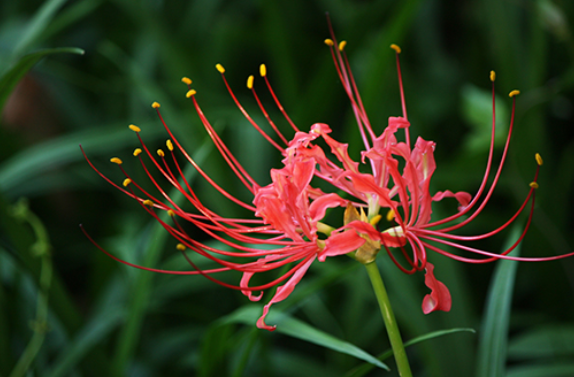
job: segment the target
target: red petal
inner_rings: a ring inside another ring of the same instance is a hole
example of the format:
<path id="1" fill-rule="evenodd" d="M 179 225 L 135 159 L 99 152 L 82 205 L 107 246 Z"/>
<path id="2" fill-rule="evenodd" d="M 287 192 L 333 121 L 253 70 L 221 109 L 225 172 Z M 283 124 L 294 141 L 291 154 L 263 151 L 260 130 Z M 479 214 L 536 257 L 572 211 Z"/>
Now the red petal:
<path id="1" fill-rule="evenodd" d="M 422 307 L 423 313 L 426 314 L 437 310 L 446 311 L 450 311 L 452 302 L 450 292 L 446 286 L 435 278 L 433 273 L 434 267 L 432 264 L 427 262 L 426 267 L 425 284 L 431 289 L 431 293 L 426 295 L 423 300 Z"/>
<path id="2" fill-rule="evenodd" d="M 257 327 L 261 329 L 265 329 L 271 331 L 275 330 L 276 326 L 275 325 L 271 326 L 267 325 L 264 321 L 267 314 L 271 305 L 278 302 L 282 301 L 290 295 L 294 289 L 306 272 L 311 264 L 316 258 L 313 256 L 297 270 L 285 284 L 277 288 L 277 290 L 275 294 L 268 304 L 265 305 L 263 309 L 263 313 L 257 322 Z"/>
<path id="3" fill-rule="evenodd" d="M 346 254 L 355 250 L 362 246 L 365 242 L 365 239 L 361 237 L 358 233 L 353 230 L 347 230 L 340 233 L 332 234 L 325 242 L 326 246 L 320 253 L 318 258 L 322 263 L 328 257 Z"/>

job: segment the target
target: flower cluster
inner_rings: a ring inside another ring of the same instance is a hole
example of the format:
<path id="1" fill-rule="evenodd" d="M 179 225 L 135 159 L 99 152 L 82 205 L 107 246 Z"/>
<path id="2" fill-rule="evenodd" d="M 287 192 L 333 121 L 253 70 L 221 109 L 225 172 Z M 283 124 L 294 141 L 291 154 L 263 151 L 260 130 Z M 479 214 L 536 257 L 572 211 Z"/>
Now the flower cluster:
<path id="1" fill-rule="evenodd" d="M 261 300 L 264 290 L 278 285 L 276 292 L 264 307 L 262 315 L 257 322 L 257 327 L 272 330 L 276 327 L 265 324 L 265 318 L 271 305 L 287 298 L 314 261 L 345 254 L 365 264 L 372 263 L 380 250 L 384 250 L 391 260 L 406 274 L 425 271 L 425 284 L 432 291 L 423 298 L 422 309 L 425 314 L 438 310 L 450 311 L 451 298 L 447 287 L 434 277 L 434 267 L 428 260 L 427 251 L 431 250 L 460 261 L 475 263 L 483 263 L 501 259 L 526 260 L 508 255 L 524 237 L 532 218 L 537 178 L 542 159 L 536 154 L 537 169 L 528 194 L 514 216 L 498 228 L 482 235 L 464 236 L 453 233 L 474 220 L 488 202 L 498 181 L 506 158 L 513 127 L 516 90 L 511 93 L 513 108 L 507 140 L 491 184 L 486 185 L 493 166 L 494 114 L 494 87 L 495 73 L 491 72 L 493 96 L 492 136 L 484 178 L 475 195 L 448 191 L 430 194 L 430 182 L 436 167 L 434 156 L 435 143 L 420 138 L 411 143 L 399 61 L 400 47 L 392 45 L 396 55 L 403 116 L 390 117 L 387 125 L 380 134 L 372 127 L 362 102 L 345 53 L 346 42 L 337 43 L 333 33 L 330 39 L 324 40 L 331 52 L 337 73 L 351 104 L 365 149 L 357 162 L 348 155 L 348 145 L 337 141 L 330 136 L 331 130 L 327 124 L 316 123 L 306 132 L 298 128 L 288 116 L 270 85 L 265 65 L 261 65 L 260 73 L 272 98 L 295 133 L 289 140 L 271 119 L 254 89 L 254 76 L 248 77 L 247 84 L 275 136 L 268 134 L 244 109 L 228 84 L 223 66 L 216 66 L 233 100 L 249 122 L 283 157 L 282 168 L 270 170 L 271 183 L 261 187 L 241 165 L 218 135 L 202 111 L 188 77 L 181 80 L 188 85 L 187 97 L 191 99 L 199 117 L 212 141 L 232 171 L 253 196 L 252 203 L 242 201 L 216 183 L 185 150 L 162 118 L 159 103 L 152 104 L 170 138 L 166 143 L 167 150 L 150 151 L 140 136 L 140 128 L 134 125 L 128 126 L 136 134 L 142 146 L 133 151 L 158 193 L 149 192 L 125 171 L 119 158 L 112 158 L 126 177 L 122 184 L 116 184 L 97 169 L 82 150 L 90 166 L 108 182 L 136 201 L 178 241 L 177 247 L 194 270 L 188 271 L 169 271 L 136 265 L 121 260 L 94 243 L 109 256 L 131 266 L 155 272 L 188 275 L 199 274 L 224 286 L 239 290 L 252 301 Z M 188 161 L 206 181 L 231 202 L 253 213 L 252 219 L 239 219 L 220 216 L 205 206 L 183 174 L 180 162 L 182 158 Z M 523 233 L 515 243 L 500 255 L 468 246 L 464 242 L 487 238 L 506 228 L 528 205 L 530 213 Z M 188 211 L 170 197 L 149 171 L 150 163 L 170 184 L 178 190 L 196 210 Z M 432 220 L 432 204 L 451 197 L 459 203 L 458 212 L 444 219 Z M 289 265 L 286 273 L 263 285 L 251 285 L 250 280 L 255 274 L 278 269 Z M 181 223 L 189 223 L 224 246 L 218 249 L 188 235 Z M 342 223 L 332 227 L 324 220 L 328 210 L 337 207 L 345 208 Z M 189 250 L 216 263 L 216 268 L 203 270 L 186 254 Z M 227 283 L 213 276 L 224 271 L 239 271 L 243 276 L 237 285 Z M 330 193 L 313 186 L 314 180 L 326 181 L 333 189 Z M 379 229 L 382 212 L 391 226 L 386 229 Z M 470 253 L 471 257 L 450 253 L 446 248 Z M 170 221 L 164 221 L 159 214 L 164 211 L 169 213 Z M 371 168 L 369 173 L 360 172 L 361 164 Z M 329 154 L 320 145 L 326 144 L 330 149 Z M 252 245 L 265 245 L 264 251 Z M 549 260 L 555 257 L 529 260 Z"/>

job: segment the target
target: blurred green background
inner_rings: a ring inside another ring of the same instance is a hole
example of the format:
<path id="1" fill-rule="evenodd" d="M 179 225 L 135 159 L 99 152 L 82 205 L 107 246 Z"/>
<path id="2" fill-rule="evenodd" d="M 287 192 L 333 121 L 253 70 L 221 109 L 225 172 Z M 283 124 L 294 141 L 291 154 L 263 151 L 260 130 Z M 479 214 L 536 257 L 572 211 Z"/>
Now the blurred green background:
<path id="1" fill-rule="evenodd" d="M 235 1 L 28 0 L 0 2 L 0 101 L 3 108 L 0 132 L 0 376 L 323 376 L 396 375 L 393 358 L 386 360 L 393 371 L 365 370 L 363 360 L 331 349 L 337 341 L 350 343 L 375 356 L 390 347 L 365 271 L 346 256 L 315 263 L 289 299 L 273 307 L 269 322 L 280 324 L 275 334 L 254 328 L 262 303 L 254 307 L 244 296 L 196 276 L 161 276 L 123 266 L 100 253 L 79 230 L 80 222 L 98 242 L 123 259 L 153 267 L 188 269 L 174 249 L 175 242 L 135 203 L 101 179 L 86 163 L 77 145 L 81 144 L 97 167 L 117 183 L 124 177 L 108 159 L 117 155 L 135 178 L 144 176 L 130 152 L 139 144 L 127 125 L 133 123 L 143 128 L 141 135 L 151 147 L 163 145 L 166 136 L 150 103 L 160 101 L 164 117 L 183 145 L 222 186 L 249 200 L 211 145 L 179 78 L 190 76 L 204 112 L 238 158 L 262 185 L 269 183 L 269 168 L 280 166 L 280 155 L 257 135 L 232 102 L 214 65 L 221 62 L 238 97 L 256 119 L 265 122 L 244 82 L 266 62 L 271 83 L 292 119 L 304 130 L 317 121 L 330 124 L 336 139 L 350 143 L 350 155 L 359 160 L 361 144 L 349 105 L 323 41 L 329 35 L 324 11 L 329 11 L 338 38 L 348 40 L 347 52 L 375 132 L 383 131 L 388 117 L 401 114 L 392 43 L 399 44 L 412 135 L 436 141 L 437 168 L 431 189 L 475 192 L 481 181 L 487 154 L 491 116 L 489 70 L 495 70 L 500 139 L 495 155 L 500 157 L 510 114 L 509 90 L 519 89 L 515 129 L 507 163 L 492 201 L 464 234 L 480 234 L 502 225 L 522 203 L 535 170 L 534 153 L 541 153 L 545 162 L 540 174 L 534 222 L 520 249 L 523 256 L 549 256 L 572 251 L 574 164 L 574 46 L 572 36 L 574 3 L 567 0 L 391 0 Z M 406 341 L 433 331 L 464 327 L 478 331 L 453 333 L 412 346 L 407 350 L 416 376 L 574 376 L 574 259 L 540 263 L 467 265 L 430 253 L 437 277 L 449 287 L 453 296 L 452 312 L 423 315 L 420 306 L 426 291 L 423 274 L 404 275 L 382 254 L 378 261 Z M 200 179 L 192 179 L 198 193 L 212 209 L 232 217 L 246 214 L 221 199 Z M 511 230 L 474 245 L 498 253 L 517 232 Z M 285 134 L 292 135 L 258 79 L 255 86 Z M 296 337 L 314 336 L 310 329 L 330 334 L 327 348 Z M 449 202 L 434 207 L 437 218 L 456 210 Z M 231 275 L 227 281 L 237 283 L 240 275 Z M 517 222 L 519 227 L 526 222 L 526 214 Z"/>

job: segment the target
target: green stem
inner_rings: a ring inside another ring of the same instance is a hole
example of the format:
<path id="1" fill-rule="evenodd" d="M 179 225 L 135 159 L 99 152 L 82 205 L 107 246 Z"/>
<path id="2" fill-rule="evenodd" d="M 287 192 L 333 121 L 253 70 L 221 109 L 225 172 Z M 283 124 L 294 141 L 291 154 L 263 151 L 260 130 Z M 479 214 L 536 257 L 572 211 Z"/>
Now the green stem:
<path id="1" fill-rule="evenodd" d="M 400 377 L 412 377 L 410 367 L 398 326 L 384 285 L 378 268 L 375 262 L 365 264 L 365 265 L 380 307 L 381 312 L 387 331 L 399 373 Z"/>

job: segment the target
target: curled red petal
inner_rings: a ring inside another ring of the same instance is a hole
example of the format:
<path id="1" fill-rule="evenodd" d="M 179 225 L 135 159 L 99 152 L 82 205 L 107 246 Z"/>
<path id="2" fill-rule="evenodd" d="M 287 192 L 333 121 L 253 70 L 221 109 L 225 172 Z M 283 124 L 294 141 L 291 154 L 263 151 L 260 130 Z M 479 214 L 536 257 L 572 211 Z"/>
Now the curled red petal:
<path id="1" fill-rule="evenodd" d="M 460 192 L 454 193 L 449 190 L 442 192 L 437 192 L 432 198 L 433 201 L 440 201 L 445 198 L 452 197 L 456 199 L 459 203 L 459 211 L 464 210 L 469 204 L 472 198 L 470 194 L 466 192 Z"/>
<path id="2" fill-rule="evenodd" d="M 432 264 L 427 262 L 426 267 L 425 284 L 431 289 L 431 293 L 426 295 L 423 300 L 422 307 L 423 313 L 426 314 L 437 310 L 446 311 L 450 311 L 452 302 L 450 292 L 446 286 L 435 278 L 433 273 L 434 267 Z"/>

